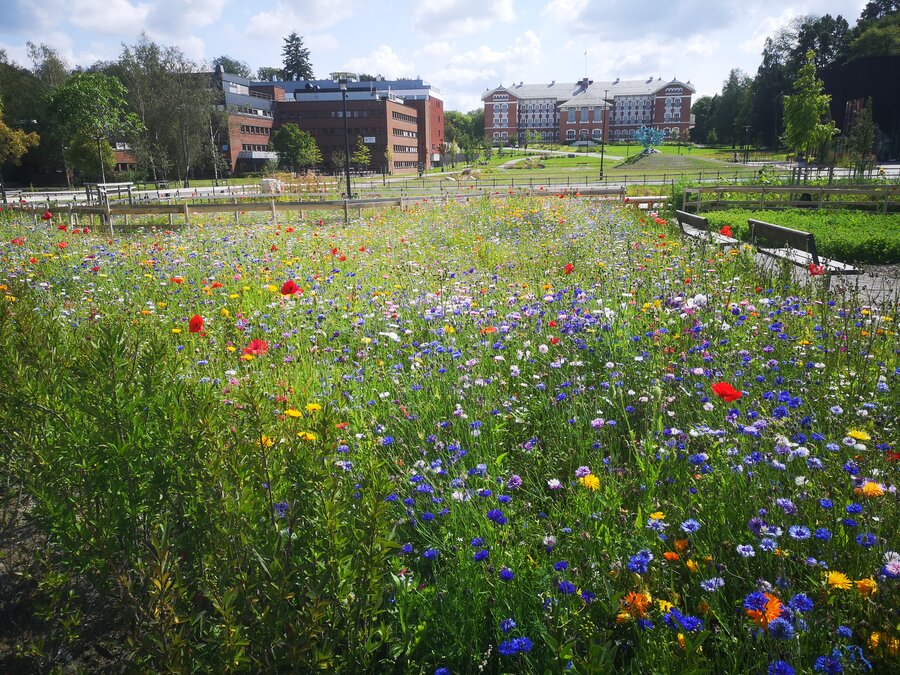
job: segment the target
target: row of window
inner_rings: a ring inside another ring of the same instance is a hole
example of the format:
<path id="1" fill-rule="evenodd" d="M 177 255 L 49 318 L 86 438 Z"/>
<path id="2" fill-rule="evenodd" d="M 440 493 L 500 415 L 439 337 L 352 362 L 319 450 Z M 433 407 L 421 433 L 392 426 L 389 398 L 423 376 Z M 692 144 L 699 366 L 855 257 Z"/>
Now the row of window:
<path id="1" fill-rule="evenodd" d="M 393 150 L 395 153 L 412 154 L 417 154 L 418 150 L 417 146 L 411 146 L 397 145 L 393 145 Z"/>
<path id="2" fill-rule="evenodd" d="M 593 129 L 591 132 L 591 137 L 595 140 L 600 140 L 602 136 L 602 133 L 601 129 Z M 570 128 L 566 133 L 566 140 L 570 141 L 575 140 L 576 135 L 576 131 Z M 582 129 L 578 134 L 580 140 L 588 140 L 588 130 Z"/>
<path id="3" fill-rule="evenodd" d="M 404 129 L 394 128 L 392 132 L 394 136 L 398 136 L 412 138 L 417 138 L 417 133 L 418 132 Z"/>
<path id="4" fill-rule="evenodd" d="M 262 152 L 269 151 L 269 146 L 266 144 L 242 144 L 242 151 L 260 151 Z"/>
<path id="5" fill-rule="evenodd" d="M 274 114 L 269 110 L 263 110 L 240 105 L 236 107 L 237 112 L 242 114 L 253 115 L 272 118 Z"/>
<path id="6" fill-rule="evenodd" d="M 325 110 L 315 111 L 279 111 L 278 119 L 328 119 L 343 118 L 343 111 L 329 111 Z M 348 111 L 347 118 L 384 118 L 384 110 L 374 109 L 376 110 L 358 110 Z"/>
<path id="7" fill-rule="evenodd" d="M 268 135 L 271 133 L 271 129 L 268 127 L 264 127 L 248 125 L 240 125 L 240 129 L 241 133 L 252 134 Z"/>
<path id="8" fill-rule="evenodd" d="M 418 168 L 418 162 L 416 161 L 394 161 L 394 168 Z"/>
<path id="9" fill-rule="evenodd" d="M 392 114 L 392 118 L 395 120 L 407 122 L 413 124 L 417 124 L 417 120 L 415 117 L 402 113 L 393 110 Z"/>

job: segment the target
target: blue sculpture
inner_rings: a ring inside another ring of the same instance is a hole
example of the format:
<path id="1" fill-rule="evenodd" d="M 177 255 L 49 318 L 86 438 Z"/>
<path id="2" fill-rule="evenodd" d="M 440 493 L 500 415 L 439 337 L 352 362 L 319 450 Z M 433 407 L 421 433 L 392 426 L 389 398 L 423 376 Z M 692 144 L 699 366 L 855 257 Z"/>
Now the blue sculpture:
<path id="1" fill-rule="evenodd" d="M 664 137 L 664 133 L 660 130 L 651 127 L 641 126 L 642 127 L 634 132 L 634 140 L 644 146 L 643 153 L 649 153 L 651 146 L 662 144 Z"/>

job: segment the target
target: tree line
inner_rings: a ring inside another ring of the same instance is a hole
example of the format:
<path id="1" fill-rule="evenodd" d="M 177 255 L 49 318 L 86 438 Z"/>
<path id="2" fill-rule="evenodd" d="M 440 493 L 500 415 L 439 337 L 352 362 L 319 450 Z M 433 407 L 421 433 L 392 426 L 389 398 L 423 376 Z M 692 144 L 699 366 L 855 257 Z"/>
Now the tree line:
<path id="1" fill-rule="evenodd" d="M 807 54 L 814 52 L 814 72 L 870 56 L 900 54 L 900 0 L 874 0 L 867 3 L 855 25 L 851 27 L 843 16 L 799 17 L 765 41 L 761 62 L 754 77 L 733 68 L 718 94 L 699 98 L 692 107 L 695 125 L 691 132 L 691 140 L 704 144 L 721 144 L 736 147 L 750 145 L 771 148 L 781 147 L 785 142 L 785 114 L 788 97 L 795 95 L 795 83 L 804 75 L 800 72 L 807 66 Z M 871 123 L 871 108 L 857 117 L 857 123 Z"/>
<path id="2" fill-rule="evenodd" d="M 142 34 L 134 44 L 124 44 L 117 59 L 73 69 L 52 45 L 28 43 L 29 68 L 13 62 L 0 49 L 0 186 L 3 168 L 20 163 L 24 157 L 43 174 L 61 174 L 62 181 L 71 186 L 75 182 L 106 180 L 115 168 L 114 145 L 128 149 L 136 161 L 136 178 L 158 181 L 177 180 L 188 184 L 191 177 L 201 174 L 219 176 L 230 167 L 222 149 L 228 141 L 228 111 L 224 109 L 222 92 L 211 71 L 219 64 L 226 71 L 250 77 L 249 68 L 241 61 L 222 55 L 207 65 L 188 58 L 178 47 L 158 44 Z M 313 78 L 308 49 L 303 46 L 303 39 L 294 32 L 284 39 L 282 68 L 260 68 L 257 77 Z"/>

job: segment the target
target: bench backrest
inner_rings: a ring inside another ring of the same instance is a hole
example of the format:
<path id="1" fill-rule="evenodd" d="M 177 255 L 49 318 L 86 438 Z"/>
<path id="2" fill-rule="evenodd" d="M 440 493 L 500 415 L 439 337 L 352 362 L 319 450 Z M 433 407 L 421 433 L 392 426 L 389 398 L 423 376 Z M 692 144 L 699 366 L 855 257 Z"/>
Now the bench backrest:
<path id="1" fill-rule="evenodd" d="M 819 259 L 813 234 L 756 220 L 748 219 L 751 241 L 759 246 L 760 242 L 780 248 L 786 246 L 808 253 L 815 264 L 819 265 Z"/>
<path id="2" fill-rule="evenodd" d="M 707 219 L 698 215 L 679 210 L 675 211 L 676 218 L 680 226 L 688 225 L 697 229 L 708 231 L 709 227 L 709 224 Z"/>

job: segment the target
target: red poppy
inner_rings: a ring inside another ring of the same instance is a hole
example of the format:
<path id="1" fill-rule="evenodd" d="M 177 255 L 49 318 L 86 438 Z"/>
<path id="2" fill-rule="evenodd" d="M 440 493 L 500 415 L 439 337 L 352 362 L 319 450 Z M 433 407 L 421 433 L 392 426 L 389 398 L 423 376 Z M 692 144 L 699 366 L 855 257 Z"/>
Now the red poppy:
<path id="1" fill-rule="evenodd" d="M 294 232 L 294 228 L 293 227 L 289 227 L 285 229 L 286 234 L 287 233 L 291 233 Z"/>
<path id="2" fill-rule="evenodd" d="M 364 252 L 366 251 L 366 247 L 365 246 L 361 246 L 359 249 L 360 252 Z"/>
<path id="3" fill-rule="evenodd" d="M 292 280 L 287 280 L 283 285 L 280 291 L 282 295 L 291 295 L 295 294 L 300 290 L 296 283 Z"/>
<path id="4" fill-rule="evenodd" d="M 571 274 L 574 270 L 574 265 L 570 263 L 565 265 L 564 269 L 564 273 L 568 275 L 569 274 Z"/>
<path id="5" fill-rule="evenodd" d="M 556 345 L 560 342 L 560 338 L 554 336 L 549 339 L 549 341 L 552 345 Z"/>
<path id="6" fill-rule="evenodd" d="M 557 326 L 557 322 L 555 320 L 551 320 L 548 322 L 548 326 L 551 327 L 555 327 Z"/>
<path id="7" fill-rule="evenodd" d="M 177 276 L 170 278 L 171 283 L 180 284 L 184 282 L 184 278 L 180 276 Z"/>
<path id="8" fill-rule="evenodd" d="M 732 229 L 730 225 L 724 225 L 720 230 L 720 234 L 724 235 L 722 236 L 732 237 Z"/>
<path id="9" fill-rule="evenodd" d="M 244 354 L 255 355 L 263 355 L 267 353 L 269 344 L 263 340 L 255 339 L 250 341 L 248 345 L 244 350 Z"/>
<path id="10" fill-rule="evenodd" d="M 211 284 L 211 288 L 215 289 L 224 287 L 223 286 L 223 284 L 221 282 L 215 281 Z"/>
<path id="11" fill-rule="evenodd" d="M 812 276 L 816 276 L 823 275 L 825 271 L 824 266 L 820 265 L 816 265 L 815 263 L 811 263 L 808 267 L 809 274 Z"/>
<path id="12" fill-rule="evenodd" d="M 742 392 L 734 388 L 731 384 L 724 382 L 716 382 L 712 387 L 713 392 L 727 403 L 734 402 L 742 397 Z"/>
<path id="13" fill-rule="evenodd" d="M 62 224 L 58 226 L 58 230 L 61 231 L 65 231 L 67 230 L 67 226 L 66 224 Z"/>
<path id="14" fill-rule="evenodd" d="M 200 315 L 194 314 L 189 321 L 189 333 L 201 333 L 203 329 L 204 323 L 203 319 Z"/>
<path id="15" fill-rule="evenodd" d="M 67 242 L 63 241 L 64 242 L 59 242 L 58 245 L 59 248 L 63 249 L 67 247 Z"/>
<path id="16" fill-rule="evenodd" d="M 13 239 L 12 238 L 11 243 L 14 245 L 19 246 L 23 246 L 25 242 L 24 239 L 18 237 Z"/>
<path id="17" fill-rule="evenodd" d="M 278 250 L 278 248 L 277 246 L 273 244 L 270 248 L 270 251 L 274 252 Z"/>
<path id="18" fill-rule="evenodd" d="M 331 254 L 334 256 L 338 254 L 339 250 L 337 247 L 335 247 L 331 249 Z"/>
<path id="19" fill-rule="evenodd" d="M 47 221 L 52 219 L 53 217 L 52 213 L 48 210 L 49 211 L 45 211 L 42 215 L 42 220 Z"/>

